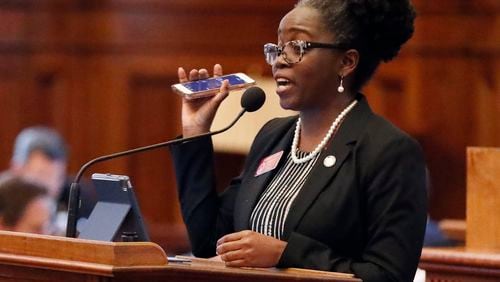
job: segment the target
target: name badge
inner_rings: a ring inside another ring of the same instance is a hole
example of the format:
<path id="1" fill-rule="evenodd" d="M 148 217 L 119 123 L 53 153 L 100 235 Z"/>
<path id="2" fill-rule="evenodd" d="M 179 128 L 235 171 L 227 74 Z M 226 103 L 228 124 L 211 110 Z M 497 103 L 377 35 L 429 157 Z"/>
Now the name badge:
<path id="1" fill-rule="evenodd" d="M 276 168 L 283 154 L 283 150 L 268 156 L 261 160 L 261 161 L 255 174 L 255 178 L 256 177 L 272 170 Z"/>

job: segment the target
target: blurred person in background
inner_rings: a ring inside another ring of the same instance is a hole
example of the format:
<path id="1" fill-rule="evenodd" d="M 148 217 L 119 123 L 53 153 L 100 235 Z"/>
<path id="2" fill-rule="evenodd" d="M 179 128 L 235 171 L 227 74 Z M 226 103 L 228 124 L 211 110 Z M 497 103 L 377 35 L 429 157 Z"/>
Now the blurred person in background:
<path id="1" fill-rule="evenodd" d="M 67 147 L 65 142 L 61 135 L 55 130 L 51 128 L 42 126 L 34 126 L 23 129 L 18 135 L 15 140 L 10 166 L 10 168 L 0 176 L 0 178 L 19 177 L 32 183 L 39 185 L 47 190 L 47 194 L 58 205 L 51 217 L 53 225 L 53 231 L 54 235 L 63 235 L 66 227 L 67 211 L 67 198 L 64 192 L 67 181 Z"/>
<path id="2" fill-rule="evenodd" d="M 51 215 L 55 207 L 54 200 L 50 197 L 46 188 L 19 177 L 3 177 L 0 181 L 0 230 L 44 234 L 52 234 L 51 225 Z"/>
<path id="3" fill-rule="evenodd" d="M 58 132 L 51 128 L 40 126 L 36 126 L 23 129 L 16 138 L 12 154 L 10 173 L 41 184 L 48 189 L 48 194 L 53 198 L 58 199 L 63 189 L 66 180 L 67 160 L 67 148 L 65 142 Z"/>
<path id="4" fill-rule="evenodd" d="M 68 148 L 64 139 L 55 129 L 44 126 L 34 126 L 23 129 L 17 136 L 14 144 L 10 167 L 8 170 L 0 174 L 0 179 L 7 177 L 20 177 L 24 179 L 37 184 L 47 189 L 48 196 L 52 198 L 56 204 L 56 208 L 51 216 L 52 222 L 52 235 L 64 235 L 66 230 L 69 189 L 72 178 L 67 174 L 68 152 Z M 95 204 L 95 191 L 90 184 L 83 180 L 81 184 L 81 196 L 82 204 L 79 210 L 79 216 L 80 218 L 89 216 Z"/>

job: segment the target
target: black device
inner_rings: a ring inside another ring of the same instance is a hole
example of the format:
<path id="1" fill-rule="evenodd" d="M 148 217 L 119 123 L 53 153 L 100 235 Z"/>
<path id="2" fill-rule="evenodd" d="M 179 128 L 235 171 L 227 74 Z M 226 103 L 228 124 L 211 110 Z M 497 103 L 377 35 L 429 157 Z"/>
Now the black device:
<path id="1" fill-rule="evenodd" d="M 78 238 L 104 241 L 113 241 L 117 242 L 130 241 L 149 241 L 148 233 L 142 217 L 139 205 L 135 195 L 133 187 L 128 176 L 123 175 L 105 174 L 96 173 L 92 175 L 92 180 L 95 186 L 98 199 L 92 212 L 79 233 Z"/>
<path id="2" fill-rule="evenodd" d="M 78 211 L 80 204 L 80 191 L 79 182 L 84 172 L 92 165 L 96 163 L 132 154 L 150 150 L 175 144 L 187 142 L 200 138 L 215 135 L 226 131 L 234 125 L 245 112 L 253 112 L 259 109 L 265 103 L 265 93 L 260 87 L 249 87 L 243 94 L 241 98 L 241 105 L 243 109 L 233 121 L 226 127 L 222 129 L 201 134 L 185 138 L 181 138 L 138 148 L 99 157 L 88 162 L 82 166 L 76 176 L 74 181 L 71 185 L 68 203 L 68 217 L 66 233 L 66 237 L 70 237 L 75 238 L 77 235 L 77 225 Z"/>

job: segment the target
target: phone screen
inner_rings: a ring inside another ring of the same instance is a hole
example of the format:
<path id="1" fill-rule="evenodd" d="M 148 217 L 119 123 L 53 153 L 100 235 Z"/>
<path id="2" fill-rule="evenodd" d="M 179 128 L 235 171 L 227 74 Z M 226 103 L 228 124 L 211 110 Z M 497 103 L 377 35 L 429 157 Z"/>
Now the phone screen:
<path id="1" fill-rule="evenodd" d="M 212 78 L 184 83 L 182 85 L 184 86 L 188 89 L 194 92 L 206 91 L 207 90 L 212 89 L 216 89 L 220 88 L 221 85 L 224 80 L 228 80 L 230 86 L 235 85 L 244 84 L 245 80 L 236 75 L 227 75 L 219 77 L 213 78 Z"/>

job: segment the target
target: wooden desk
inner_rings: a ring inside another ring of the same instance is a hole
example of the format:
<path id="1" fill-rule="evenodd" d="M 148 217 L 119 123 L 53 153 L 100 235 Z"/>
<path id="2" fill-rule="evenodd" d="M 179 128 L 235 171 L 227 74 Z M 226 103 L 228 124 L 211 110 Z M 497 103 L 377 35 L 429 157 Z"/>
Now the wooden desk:
<path id="1" fill-rule="evenodd" d="M 488 253 L 468 252 L 462 247 L 453 248 L 424 248 L 422 254 L 419 267 L 426 271 L 426 281 L 429 282 L 484 282 L 500 281 L 500 253 Z"/>
<path id="2" fill-rule="evenodd" d="M 294 274 L 286 273 L 273 269 L 250 269 L 228 268 L 224 269 L 172 264 L 162 267 L 122 267 L 104 270 L 99 273 L 88 273 L 84 268 L 77 271 L 69 271 L 54 269 L 46 269 L 35 266 L 23 265 L 16 265 L 4 264 L 0 261 L 0 281 L 65 281 L 79 282 L 100 281 L 104 282 L 111 281 L 139 281 L 143 282 L 156 281 L 183 282 L 216 281 L 268 282 L 277 281 L 303 281 L 307 282 L 332 281 L 342 281 L 349 282 L 362 280 L 351 278 L 335 278 L 334 276 L 300 273 Z"/>
<path id="3" fill-rule="evenodd" d="M 303 281 L 307 282 L 332 281 L 342 281 L 349 282 L 362 280 L 351 278 L 342 278 L 329 275 L 325 275 L 314 273 L 304 273 L 300 272 L 294 273 L 276 269 L 249 269 L 205 266 L 194 264 L 181 264 L 171 263 L 165 266 L 125 267 L 106 267 L 91 265 L 84 266 L 80 265 L 79 269 L 70 271 L 64 268 L 50 267 L 46 268 L 42 266 L 23 263 L 16 264 L 6 263 L 0 260 L 0 281 L 65 281 L 79 282 L 87 281 L 131 281 L 162 281 L 177 282 L 222 281 L 262 282 L 283 281 Z"/>
<path id="4" fill-rule="evenodd" d="M 118 243 L 102 242 L 50 236 L 46 236 L 0 231 L 0 281 L 70 281 L 75 282 L 106 281 L 177 281 L 187 282 L 194 281 L 245 281 L 251 282 L 292 281 L 362 281 L 347 276 L 347 274 L 309 270 L 246 268 L 233 268 L 225 267 L 222 263 L 196 259 L 189 263 L 168 263 L 165 254 L 161 248 L 153 243 Z"/>

